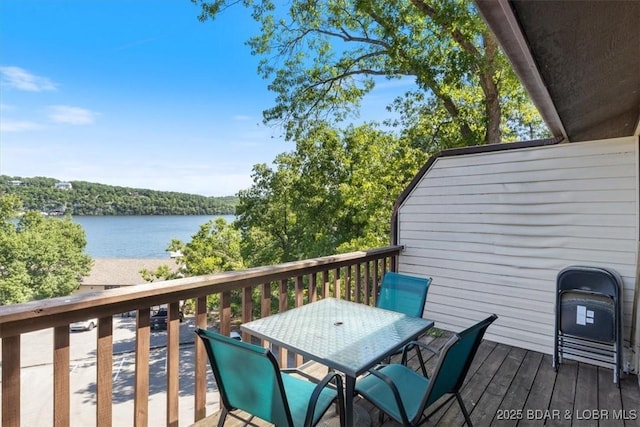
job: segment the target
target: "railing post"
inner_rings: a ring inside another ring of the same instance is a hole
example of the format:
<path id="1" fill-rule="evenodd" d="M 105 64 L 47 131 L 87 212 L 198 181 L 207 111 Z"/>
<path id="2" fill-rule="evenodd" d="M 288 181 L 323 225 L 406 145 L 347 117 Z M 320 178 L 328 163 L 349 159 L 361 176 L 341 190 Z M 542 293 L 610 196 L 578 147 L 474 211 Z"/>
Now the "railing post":
<path id="1" fill-rule="evenodd" d="M 317 301 L 317 277 L 316 273 L 310 273 L 309 276 L 308 300 L 308 301 L 313 302 Z"/>
<path id="2" fill-rule="evenodd" d="M 268 317 L 271 313 L 271 283 L 263 283 L 261 286 L 261 317 Z"/>
<path id="3" fill-rule="evenodd" d="M 329 275 L 329 271 L 325 269 L 322 273 L 323 288 L 322 292 L 323 296 L 323 298 L 326 298 L 330 296 Z"/>
<path id="4" fill-rule="evenodd" d="M 225 291 L 221 293 L 220 304 L 220 323 L 219 328 L 221 334 L 228 336 L 230 335 L 231 313 L 231 291 Z"/>
<path id="5" fill-rule="evenodd" d="M 252 292 L 253 288 L 249 286 L 242 289 L 242 322 L 245 323 L 251 321 L 253 318 L 253 303 Z M 250 336 L 247 332 L 242 332 L 242 339 L 247 342 L 250 340 Z"/>
<path id="6" fill-rule="evenodd" d="M 167 426 L 172 427 L 178 427 L 179 421 L 179 402 L 178 398 L 179 386 L 179 326 L 179 302 L 173 302 L 168 304 L 167 334 L 167 346 L 166 351 L 167 363 L 166 367 L 167 385 Z"/>
<path id="7" fill-rule="evenodd" d="M 380 280 L 380 260 L 377 258 L 374 262 L 373 280 L 372 287 L 372 302 L 374 306 L 376 306 L 378 297 Z"/>
<path id="8" fill-rule="evenodd" d="M 193 338 L 195 341 L 195 359 L 194 374 L 195 378 L 194 383 L 194 421 L 196 422 L 206 417 L 206 396 L 207 374 L 206 368 L 207 362 L 207 357 L 203 342 L 194 334 Z M 195 323 L 198 328 L 206 329 L 207 325 L 207 312 L 206 296 L 198 296 L 195 301 Z"/>
<path id="9" fill-rule="evenodd" d="M 362 301 L 362 293 L 361 272 L 361 263 L 358 262 L 355 267 L 355 302 L 357 303 L 361 303 Z"/>
<path id="10" fill-rule="evenodd" d="M 280 313 L 284 312 L 288 310 L 288 301 L 289 297 L 288 286 L 288 279 L 281 279 L 279 285 L 279 311 Z M 288 351 L 283 347 L 279 347 L 279 360 L 280 366 L 284 367 L 288 367 Z"/>
<path id="11" fill-rule="evenodd" d="M 113 364 L 113 316 L 99 318 L 98 322 L 97 339 L 97 418 L 97 427 L 112 426 L 112 390 L 113 386 L 112 382 Z"/>
<path id="12" fill-rule="evenodd" d="M 341 291 L 341 286 L 340 275 L 341 269 L 337 267 L 334 271 L 334 294 L 335 298 L 340 299 L 342 298 Z"/>
<path id="13" fill-rule="evenodd" d="M 370 276 L 371 262 L 367 261 L 369 262 L 365 262 L 364 287 L 363 291 L 364 295 L 364 304 L 368 306 L 371 302 L 372 296 L 371 288 L 372 288 L 370 281 Z"/>
<path id="14" fill-rule="evenodd" d="M 135 365 L 135 385 L 134 408 L 134 427 L 147 427 L 149 419 L 148 407 L 149 399 L 149 394 L 150 332 L 150 308 L 136 310 L 136 342 Z"/>
<path id="15" fill-rule="evenodd" d="M 70 380 L 69 376 L 70 358 L 69 345 L 70 341 L 69 334 L 69 325 L 63 325 L 54 328 L 54 353 L 53 357 L 54 381 L 54 394 L 53 398 L 54 410 L 54 426 L 61 427 L 70 425 Z"/>
<path id="16" fill-rule="evenodd" d="M 302 306 L 304 303 L 303 276 L 297 276 L 295 280 L 295 306 L 298 307 Z M 296 367 L 300 366 L 303 362 L 303 357 L 296 353 L 294 362 Z"/>
<path id="17" fill-rule="evenodd" d="M 6 337 L 2 338 L 2 427 L 20 427 L 21 389 L 20 379 L 21 367 L 20 358 L 21 335 Z"/>
<path id="18" fill-rule="evenodd" d="M 352 271 L 351 265 L 349 265 L 345 267 L 345 299 L 348 301 L 353 301 L 352 295 L 351 276 L 351 269 Z"/>

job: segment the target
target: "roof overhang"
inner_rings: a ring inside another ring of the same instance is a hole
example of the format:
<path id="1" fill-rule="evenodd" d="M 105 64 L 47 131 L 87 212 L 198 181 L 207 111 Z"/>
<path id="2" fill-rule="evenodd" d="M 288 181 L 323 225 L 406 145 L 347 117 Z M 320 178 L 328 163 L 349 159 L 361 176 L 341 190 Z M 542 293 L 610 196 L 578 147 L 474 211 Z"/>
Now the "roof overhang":
<path id="1" fill-rule="evenodd" d="M 561 136 L 572 142 L 638 135 L 640 131 L 640 0 L 602 0 L 580 1 L 556 0 L 474 0 L 477 8 L 491 29 L 554 136 Z"/>

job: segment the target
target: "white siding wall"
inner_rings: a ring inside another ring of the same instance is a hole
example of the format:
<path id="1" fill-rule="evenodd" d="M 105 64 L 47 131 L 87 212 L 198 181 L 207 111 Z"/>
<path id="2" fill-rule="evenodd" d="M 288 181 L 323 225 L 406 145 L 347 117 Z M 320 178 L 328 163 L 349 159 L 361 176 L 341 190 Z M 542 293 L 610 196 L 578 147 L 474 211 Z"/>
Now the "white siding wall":
<path id="1" fill-rule="evenodd" d="M 558 145 L 438 158 L 398 209 L 398 243 L 405 247 L 399 262 L 399 272 L 433 277 L 424 316 L 434 319 L 439 328 L 458 331 L 491 313 L 499 314 L 499 319 L 487 332 L 488 339 L 547 353 L 553 353 L 556 277 L 559 271 L 570 265 L 588 265 L 615 269 L 624 280 L 624 338 L 628 346 L 636 275 L 638 236 L 638 137 Z"/>

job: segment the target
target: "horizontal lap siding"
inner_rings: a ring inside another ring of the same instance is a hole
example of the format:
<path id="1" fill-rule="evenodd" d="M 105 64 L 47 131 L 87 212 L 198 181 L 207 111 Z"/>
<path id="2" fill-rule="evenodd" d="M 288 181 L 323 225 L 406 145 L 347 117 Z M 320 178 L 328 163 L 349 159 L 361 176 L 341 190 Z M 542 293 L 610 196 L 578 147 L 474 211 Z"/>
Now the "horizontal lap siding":
<path id="1" fill-rule="evenodd" d="M 559 271 L 570 265 L 586 265 L 613 268 L 622 276 L 624 284 L 624 303 L 625 339 L 629 341 L 636 271 L 638 232 L 637 137 L 614 140 L 549 146 L 438 158 L 398 209 L 398 243 L 406 247 L 400 258 L 399 269 L 403 273 L 431 276 L 433 281 L 428 294 L 426 317 L 433 318 L 442 329 L 460 330 L 490 313 L 496 313 L 501 317 L 488 332 L 489 339 L 551 354 L 553 347 L 556 278 Z"/>

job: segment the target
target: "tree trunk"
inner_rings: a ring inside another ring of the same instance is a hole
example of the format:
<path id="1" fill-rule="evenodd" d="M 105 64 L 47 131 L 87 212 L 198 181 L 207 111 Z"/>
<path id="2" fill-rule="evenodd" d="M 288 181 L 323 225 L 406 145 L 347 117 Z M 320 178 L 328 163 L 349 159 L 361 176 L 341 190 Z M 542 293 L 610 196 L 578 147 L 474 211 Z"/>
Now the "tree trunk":
<path id="1" fill-rule="evenodd" d="M 479 81 L 482 89 L 485 95 L 485 106 L 486 118 L 485 143 L 492 144 L 501 142 L 501 132 L 500 128 L 501 120 L 501 108 L 498 85 L 494 79 L 496 72 L 495 63 L 498 52 L 497 42 L 492 34 L 484 31 L 483 38 L 485 49 L 484 57 L 479 70 Z"/>

